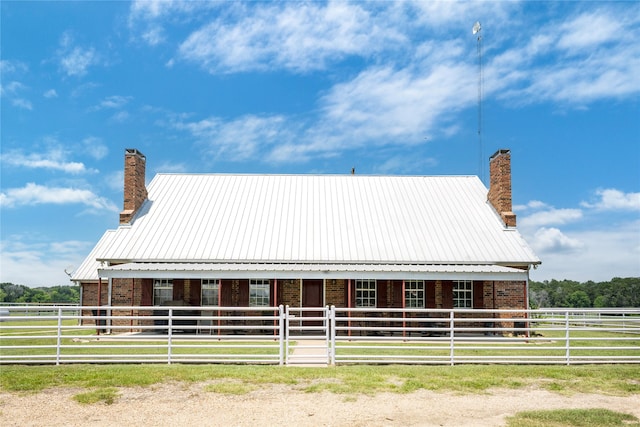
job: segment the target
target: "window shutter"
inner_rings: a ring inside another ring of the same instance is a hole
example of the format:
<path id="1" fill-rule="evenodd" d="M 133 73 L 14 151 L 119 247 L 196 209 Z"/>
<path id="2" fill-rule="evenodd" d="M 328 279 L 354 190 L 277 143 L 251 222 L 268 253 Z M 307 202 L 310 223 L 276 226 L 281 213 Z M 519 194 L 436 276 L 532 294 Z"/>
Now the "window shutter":
<path id="1" fill-rule="evenodd" d="M 473 309 L 480 309 L 484 308 L 484 282 L 480 281 L 473 281 Z"/>
<path id="2" fill-rule="evenodd" d="M 151 306 L 153 297 L 153 279 L 142 279 L 141 292 L 141 299 L 140 306 Z"/>
<path id="3" fill-rule="evenodd" d="M 377 280 L 376 283 L 376 306 L 379 308 L 384 308 L 388 307 L 387 288 L 388 281 L 384 280 Z"/>
<path id="4" fill-rule="evenodd" d="M 190 296 L 189 300 L 191 305 L 196 306 L 201 306 L 201 279 L 192 279 L 190 282 Z"/>
<path id="5" fill-rule="evenodd" d="M 403 307 L 403 303 L 404 297 L 402 290 L 402 281 L 392 281 L 392 292 L 393 298 L 392 305 L 390 305 L 394 308 L 401 308 Z"/>
<path id="6" fill-rule="evenodd" d="M 180 279 L 174 279 L 173 282 L 173 300 L 176 301 L 182 301 L 184 298 L 184 280 Z"/>
<path id="7" fill-rule="evenodd" d="M 275 296 L 275 282 L 274 280 L 270 280 L 269 283 L 270 284 L 269 289 L 269 304 L 272 308 L 273 307 L 277 306 L 277 303 L 274 298 Z"/>
<path id="8" fill-rule="evenodd" d="M 232 280 L 221 280 L 220 284 L 221 300 L 221 306 L 225 307 L 229 307 L 233 305 L 232 298 Z"/>
<path id="9" fill-rule="evenodd" d="M 242 307 L 248 307 L 249 305 L 249 280 L 239 280 L 239 303 L 238 305 Z"/>
<path id="10" fill-rule="evenodd" d="M 442 281 L 442 308 L 447 309 L 453 308 L 453 281 Z"/>
<path id="11" fill-rule="evenodd" d="M 426 308 L 436 308 L 435 295 L 436 297 L 436 288 L 435 281 L 425 281 L 425 302 Z"/>

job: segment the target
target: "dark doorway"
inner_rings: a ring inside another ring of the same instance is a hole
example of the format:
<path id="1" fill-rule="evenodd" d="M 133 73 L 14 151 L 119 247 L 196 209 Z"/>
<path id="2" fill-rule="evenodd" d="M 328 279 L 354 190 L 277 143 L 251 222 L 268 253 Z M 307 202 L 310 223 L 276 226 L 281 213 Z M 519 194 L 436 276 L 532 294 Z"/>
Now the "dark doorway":
<path id="1" fill-rule="evenodd" d="M 323 307 L 324 301 L 324 285 L 322 279 L 306 279 L 302 281 L 302 307 Z M 323 311 L 309 311 L 302 313 L 303 317 L 319 317 L 323 315 Z M 302 326 L 322 326 L 322 321 L 318 320 L 309 320 L 307 321 L 303 321 Z M 321 331 L 310 331 L 314 333 L 321 333 Z"/>

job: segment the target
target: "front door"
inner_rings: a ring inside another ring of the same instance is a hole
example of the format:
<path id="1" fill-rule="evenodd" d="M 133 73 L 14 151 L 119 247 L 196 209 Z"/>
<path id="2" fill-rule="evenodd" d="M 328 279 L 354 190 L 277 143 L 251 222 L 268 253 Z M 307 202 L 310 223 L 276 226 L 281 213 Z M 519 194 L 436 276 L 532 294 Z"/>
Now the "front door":
<path id="1" fill-rule="evenodd" d="M 324 284 L 322 279 L 306 279 L 302 281 L 302 308 L 311 307 L 323 307 L 324 303 Z M 302 313 L 303 317 L 320 317 L 323 315 L 323 311 L 306 311 Z M 307 321 L 303 321 L 303 326 L 322 326 L 322 321 L 318 320 L 311 320 Z"/>

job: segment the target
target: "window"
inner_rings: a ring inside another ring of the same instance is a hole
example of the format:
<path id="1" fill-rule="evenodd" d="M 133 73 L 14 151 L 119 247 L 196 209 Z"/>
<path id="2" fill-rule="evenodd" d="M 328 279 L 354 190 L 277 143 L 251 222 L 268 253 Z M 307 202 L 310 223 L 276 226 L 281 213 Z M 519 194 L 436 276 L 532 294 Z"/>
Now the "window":
<path id="1" fill-rule="evenodd" d="M 454 308 L 473 308 L 473 282 L 468 280 L 462 280 L 460 281 L 453 281 L 453 304 Z"/>
<path id="2" fill-rule="evenodd" d="M 203 279 L 201 287 L 201 306 L 219 306 L 219 292 L 220 288 L 219 284 L 219 280 L 215 279 Z"/>
<path id="3" fill-rule="evenodd" d="M 363 280 L 356 280 L 355 284 L 356 298 L 356 307 L 376 307 L 376 281 L 371 279 L 367 279 Z"/>
<path id="4" fill-rule="evenodd" d="M 410 308 L 421 308 L 425 307 L 425 303 L 424 282 L 416 280 L 411 280 L 409 281 L 405 281 L 405 307 Z"/>
<path id="5" fill-rule="evenodd" d="M 162 305 L 166 302 L 173 300 L 173 279 L 155 279 L 153 285 L 153 305 Z"/>
<path id="6" fill-rule="evenodd" d="M 270 303 L 270 283 L 268 279 L 251 279 L 249 283 L 249 306 L 254 307 L 268 307 Z"/>

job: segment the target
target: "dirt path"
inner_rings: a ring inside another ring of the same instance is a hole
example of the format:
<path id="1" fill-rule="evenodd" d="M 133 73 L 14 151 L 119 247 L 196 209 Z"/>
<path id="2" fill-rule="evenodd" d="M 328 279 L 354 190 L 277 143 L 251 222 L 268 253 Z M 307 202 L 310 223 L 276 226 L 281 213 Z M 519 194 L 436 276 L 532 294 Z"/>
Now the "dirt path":
<path id="1" fill-rule="evenodd" d="M 272 385 L 241 395 L 227 395 L 206 391 L 204 382 L 192 385 L 176 384 L 163 384 L 147 388 L 121 388 L 117 401 L 110 405 L 102 403 L 87 405 L 76 404 L 73 395 L 87 390 L 57 389 L 30 395 L 0 393 L 0 425 L 5 427 L 14 426 L 167 426 L 186 425 L 209 426 L 489 426 L 505 426 L 505 417 L 524 410 L 568 408 L 604 408 L 632 414 L 640 418 L 640 395 L 624 397 L 592 394 L 560 395 L 534 388 L 513 390 L 497 389 L 485 394 L 466 394 L 436 393 L 424 390 L 408 394 L 342 395 L 327 393 L 305 393 L 290 386 Z"/>

